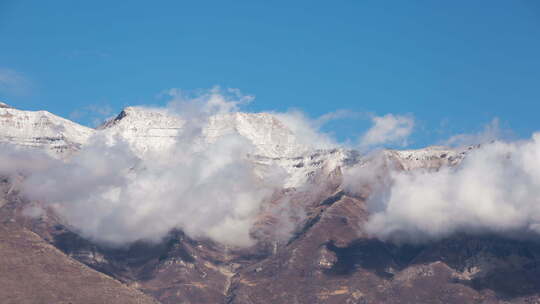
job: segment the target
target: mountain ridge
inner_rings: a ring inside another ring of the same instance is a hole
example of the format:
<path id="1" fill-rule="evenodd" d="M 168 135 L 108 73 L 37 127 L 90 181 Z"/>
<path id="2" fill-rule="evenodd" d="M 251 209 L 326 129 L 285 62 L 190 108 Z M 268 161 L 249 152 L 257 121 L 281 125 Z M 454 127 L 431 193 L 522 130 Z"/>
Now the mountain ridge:
<path id="1" fill-rule="evenodd" d="M 0 177 L 0 228 L 18 227 L 33 232 L 39 239 L 22 235 L 16 246 L 26 246 L 37 241 L 46 243 L 63 252 L 68 259 L 57 259 L 58 263 L 82 263 L 107 277 L 140 291 L 164 304 L 181 302 L 195 303 L 425 303 L 536 303 L 540 301 L 540 273 L 540 247 L 534 242 L 512 240 L 498 236 L 455 235 L 423 244 L 399 245 L 374 238 L 363 228 L 370 216 L 368 199 L 380 181 L 384 184 L 386 173 L 421 170 L 434 171 L 459 166 L 477 146 L 451 148 L 434 146 L 415 150 L 383 150 L 368 154 L 345 148 L 303 150 L 302 146 L 295 146 L 289 130 L 270 114 L 231 113 L 220 116 L 209 116 L 197 134 L 209 145 L 222 136 L 242 136 L 261 151 L 247 157 L 257 171 L 277 166 L 286 173 L 282 186 L 261 206 L 250 234 L 255 243 L 246 247 L 228 246 L 204 237 L 192 237 L 180 229 L 173 229 L 158 243 L 135 242 L 119 247 L 111 247 L 81 236 L 80 232 L 49 208 L 36 215 L 28 216 L 30 210 L 41 202 L 26 200 L 17 187 L 18 180 Z M 6 142 L 26 148 L 45 149 L 67 162 L 87 145 L 92 145 L 91 137 L 98 134 L 113 138 L 117 136 L 128 142 L 142 159 L 152 149 L 163 149 L 183 136 L 181 132 L 184 120 L 169 113 L 129 107 L 97 129 L 80 128 L 74 123 L 43 111 L 27 112 L 0 106 L 0 123 L 10 127 L 0 129 L 0 137 Z M 344 176 L 355 170 L 365 174 L 366 182 L 352 187 L 344 182 Z M 64 293 L 61 281 L 48 286 L 53 294 Z M 36 289 L 32 297 L 39 298 L 44 289 Z M 34 252 L 20 250 L 23 256 L 33 256 Z M 48 135 L 42 141 L 33 131 Z M 91 297 L 83 299 L 81 303 L 94 303 Z M 59 255 L 46 250 L 45 257 Z M 32 271 L 19 264 L 19 271 Z M 280 146 L 292 142 L 292 149 Z M 22 286 L 12 282 L 14 291 Z M 81 133 L 65 131 L 72 127 Z M 131 292 L 126 298 L 141 295 Z M 280 212 L 286 212 L 287 222 Z"/>
<path id="2" fill-rule="evenodd" d="M 116 116 L 94 129 L 86 127 L 46 111 L 28 111 L 16 109 L 6 105 L 0 109 L 0 141 L 25 147 L 36 147 L 51 151 L 58 156 L 69 155 L 83 147 L 94 134 L 105 133 L 110 137 L 119 136 L 130 143 L 140 157 L 149 150 L 162 150 L 173 146 L 181 134 L 185 121 L 176 114 L 164 109 L 155 109 L 140 107 L 126 107 Z M 217 139 L 228 134 L 237 134 L 249 140 L 256 148 L 255 154 L 268 159 L 288 159 L 303 158 L 322 153 L 334 155 L 331 151 L 337 149 L 348 155 L 348 149 L 339 148 L 317 149 L 299 144 L 294 135 L 278 118 L 268 113 L 235 113 L 211 115 L 205 123 L 203 133 L 204 141 L 211 143 Z M 448 155 L 449 161 L 458 161 L 466 152 L 467 148 L 459 149 L 436 146 L 413 150 L 386 150 L 385 154 L 399 162 L 402 167 L 408 169 L 420 167 L 431 160 L 439 159 L 440 155 Z"/>

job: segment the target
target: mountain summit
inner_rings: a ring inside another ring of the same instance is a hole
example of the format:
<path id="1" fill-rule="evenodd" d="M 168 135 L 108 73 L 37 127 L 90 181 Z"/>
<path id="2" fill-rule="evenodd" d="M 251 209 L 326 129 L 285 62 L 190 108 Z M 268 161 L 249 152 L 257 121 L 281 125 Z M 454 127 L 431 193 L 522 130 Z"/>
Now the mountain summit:
<path id="1" fill-rule="evenodd" d="M 46 111 L 24 111 L 13 108 L 4 103 L 0 103 L 0 142 L 26 147 L 42 148 L 51 153 L 59 155 L 68 154 L 80 148 L 94 132 L 94 130 L 80 125 L 71 121 L 57 116 Z"/>
<path id="2" fill-rule="evenodd" d="M 266 113 L 238 113 L 218 114 L 208 117 L 202 130 L 203 141 L 211 143 L 221 137 L 233 134 L 242 136 L 251 142 L 256 149 L 257 154 L 269 157 L 289 157 L 298 156 L 307 151 L 307 148 L 300 145 L 291 131 L 275 117 Z M 127 107 L 115 118 L 102 125 L 97 129 L 113 131 L 126 139 L 141 151 L 149 150 L 153 147 L 159 149 L 172 144 L 181 136 L 185 122 L 184 118 L 175 113 L 166 110 L 137 107 Z"/>
<path id="3" fill-rule="evenodd" d="M 210 115 L 201 119 L 186 117 L 161 109 L 127 107 L 117 116 L 96 129 L 88 128 L 45 111 L 24 111 L 12 108 L 2 103 L 0 107 L 0 142 L 27 151 L 45 151 L 55 158 L 50 167 L 45 166 L 39 179 L 30 172 L 10 172 L 0 168 L 0 238 L 0 257 L 5 267 L 0 267 L 0 296 L 5 303 L 35 303 L 45 299 L 50 302 L 65 303 L 307 303 L 538 303 L 540 299 L 540 246 L 528 240 L 482 234 L 456 234 L 427 242 L 395 243 L 375 238 L 365 229 L 374 207 L 371 195 L 389 195 L 384 190 L 395 181 L 390 178 L 400 172 L 437 172 L 457 169 L 478 146 L 461 148 L 433 147 L 416 150 L 383 150 L 364 155 L 354 150 L 340 148 L 316 149 L 306 144 L 277 116 L 266 113 L 230 113 Z M 152 238 L 116 245 L 100 241 L 111 234 L 155 231 L 161 231 Z M 253 242 L 241 246 L 227 243 L 239 230 Z M 111 151 L 97 144 L 100 137 L 106 144 L 123 143 Z M 17 152 L 0 159 L 8 163 Z M 171 154 L 159 154 L 169 149 L 178 150 Z M 431 198 L 415 198 L 422 202 Z"/>

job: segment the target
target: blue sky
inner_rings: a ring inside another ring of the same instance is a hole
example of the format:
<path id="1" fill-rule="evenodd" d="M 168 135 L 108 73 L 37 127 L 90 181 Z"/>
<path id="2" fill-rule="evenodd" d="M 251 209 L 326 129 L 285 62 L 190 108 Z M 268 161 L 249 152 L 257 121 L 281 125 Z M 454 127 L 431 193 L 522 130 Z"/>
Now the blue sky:
<path id="1" fill-rule="evenodd" d="M 21 1 L 0 0 L 0 99 L 21 109 L 46 109 L 66 118 L 89 107 L 109 109 L 116 113 L 125 105 L 160 104 L 159 93 L 169 88 L 196 89 L 217 85 L 239 89 L 257 97 L 247 110 L 254 111 L 299 109 L 314 117 L 340 109 L 379 115 L 390 113 L 414 115 L 417 125 L 411 144 L 417 146 L 434 143 L 456 133 L 475 132 L 495 117 L 521 138 L 540 128 L 540 2 L 534 1 L 279 1 Z M 356 136 L 367 129 L 368 120 L 351 118 L 330 123 L 326 128 L 342 139 Z M 90 125 L 90 117 L 83 115 L 75 119 Z"/>

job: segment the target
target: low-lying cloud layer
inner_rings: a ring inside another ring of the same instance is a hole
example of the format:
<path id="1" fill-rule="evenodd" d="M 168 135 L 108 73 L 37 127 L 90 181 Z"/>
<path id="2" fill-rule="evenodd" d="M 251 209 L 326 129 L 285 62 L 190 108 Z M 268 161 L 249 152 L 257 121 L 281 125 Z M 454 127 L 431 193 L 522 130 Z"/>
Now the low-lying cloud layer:
<path id="1" fill-rule="evenodd" d="M 246 101 L 233 94 L 224 95 L 214 89 L 191 100 L 175 93 L 166 111 L 180 116 L 186 122 L 175 147 L 152 154 L 145 155 L 144 159 L 139 158 L 126 141 L 105 132 L 98 132 L 83 149 L 65 162 L 56 160 L 38 152 L 24 152 L 6 148 L 3 152 L 0 173 L 9 174 L 17 171 L 28 176 L 22 186 L 23 194 L 32 199 L 42 201 L 60 214 L 77 230 L 83 235 L 94 240 L 113 245 L 119 245 L 139 240 L 158 241 L 173 228 L 180 228 L 193 237 L 209 238 L 228 245 L 243 246 L 251 244 L 250 229 L 262 204 L 280 184 L 270 175 L 264 179 L 256 175 L 252 162 L 246 158 L 254 149 L 245 138 L 232 134 L 219 139 L 211 145 L 204 145 L 200 139 L 204 126 L 211 115 L 235 111 L 238 104 Z"/>
<path id="2" fill-rule="evenodd" d="M 366 226 L 367 231 L 380 238 L 404 242 L 419 242 L 446 237 L 458 232 L 473 233 L 493 233 L 512 236 L 540 235 L 540 133 L 535 133 L 530 140 L 513 142 L 495 141 L 484 145 L 470 152 L 460 165 L 455 168 L 445 167 L 437 171 L 418 170 L 410 172 L 395 171 L 390 173 L 390 180 L 387 187 L 381 190 L 370 202 L 373 213 Z"/>
<path id="3" fill-rule="evenodd" d="M 158 241 L 172 229 L 180 228 L 193 238 L 208 238 L 227 245 L 247 246 L 253 243 L 252 229 L 261 211 L 300 218 L 305 210 L 295 210 L 282 204 L 279 210 L 268 210 L 268 202 L 282 185 L 286 174 L 279 168 L 266 168 L 263 175 L 249 156 L 257 151 L 250 141 L 237 133 L 228 133 L 209 143 L 202 140 L 204 129 L 213 115 L 237 112 L 241 106 L 252 101 L 254 97 L 243 95 L 237 90 L 222 90 L 215 88 L 192 96 L 178 89 L 171 89 L 164 93 L 171 98 L 167 107 L 153 110 L 177 116 L 184 122 L 173 147 L 142 155 L 125 139 L 110 132 L 97 132 L 83 148 L 67 160 L 59 160 L 37 150 L 22 150 L 6 145 L 0 147 L 0 176 L 25 176 L 17 181 L 24 195 L 54 209 L 76 230 L 86 237 L 107 244 L 120 245 L 139 240 Z M 432 170 L 418 169 L 410 171 L 397 170 L 388 163 L 385 154 L 377 152 L 378 147 L 391 144 L 405 145 L 415 126 L 414 117 L 407 115 L 387 114 L 383 116 L 370 116 L 373 124 L 357 141 L 356 149 L 369 153 L 363 166 L 356 166 L 344 172 L 344 188 L 360 194 L 371 193 L 368 203 L 371 215 L 365 227 L 369 233 L 381 239 L 402 242 L 420 242 L 447 237 L 457 233 L 493 233 L 519 237 L 540 235 L 540 132 L 525 141 L 508 141 L 496 140 L 503 132 L 495 119 L 479 134 L 454 136 L 445 143 L 452 145 L 483 144 L 469 152 L 460 165 Z M 298 110 L 272 114 L 294 134 L 298 143 L 312 149 L 325 149 L 347 146 L 338 142 L 330 135 L 320 130 L 328 121 L 356 115 L 347 111 L 338 111 L 313 119 Z M 294 224 L 287 222 L 279 235 L 285 238 L 294 228 Z M 41 214 L 34 205 L 27 215 Z"/>
<path id="4" fill-rule="evenodd" d="M 248 156 L 257 150 L 250 141 L 234 132 L 223 135 L 210 143 L 203 140 L 205 128 L 213 115 L 235 113 L 243 105 L 252 101 L 254 97 L 243 95 L 237 90 L 212 89 L 192 95 L 175 88 L 163 93 L 171 99 L 165 108 L 152 108 L 152 111 L 177 116 L 183 123 L 173 146 L 141 154 L 129 141 L 113 132 L 96 132 L 82 149 L 66 160 L 58 160 L 41 151 L 16 149 L 10 146 L 0 146 L 0 176 L 24 175 L 19 186 L 23 195 L 55 210 L 80 234 L 95 241 L 111 245 L 121 245 L 139 240 L 160 241 L 172 229 L 181 229 L 193 238 L 208 238 L 226 245 L 247 246 L 253 243 L 252 230 L 261 210 L 285 219 L 278 236 L 285 239 L 294 229 L 294 223 L 288 221 L 289 217 L 302 218 L 304 210 L 293 210 L 293 205 L 277 204 L 280 210 L 269 210 L 269 201 L 276 190 L 283 188 L 284 172 L 281 168 L 265 168 L 263 173 Z M 294 134 L 298 144 L 314 149 L 327 149 L 341 146 L 332 136 L 321 131 L 321 127 L 328 121 L 351 116 L 351 112 L 339 110 L 312 120 L 300 111 L 290 111 L 283 113 L 271 113 Z M 373 126 L 362 139 L 361 148 L 405 141 L 415 124 L 411 117 L 388 114 L 380 117 L 372 116 Z M 41 215 L 34 205 L 26 214 Z M 306 193 L 310 193 L 310 189 L 301 189 Z M 281 202 L 288 202 L 282 196 Z"/>

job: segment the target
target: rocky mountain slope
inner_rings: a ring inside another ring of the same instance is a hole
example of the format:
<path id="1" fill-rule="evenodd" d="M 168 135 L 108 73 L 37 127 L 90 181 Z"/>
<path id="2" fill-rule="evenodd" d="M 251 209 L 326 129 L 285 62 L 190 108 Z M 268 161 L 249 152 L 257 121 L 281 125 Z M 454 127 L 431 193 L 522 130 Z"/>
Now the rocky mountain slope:
<path id="1" fill-rule="evenodd" d="M 371 238 L 362 228 L 369 216 L 366 200 L 372 190 L 370 183 L 353 190 L 342 181 L 347 169 L 374 171 L 374 178 L 390 170 L 437 170 L 444 166 L 457 166 L 474 147 L 459 149 L 440 147 L 403 151 L 386 150 L 374 155 L 362 155 L 355 151 L 343 149 L 315 150 L 300 144 L 293 133 L 276 118 L 269 114 L 234 113 L 210 117 L 199 141 L 210 144 L 220 137 L 235 134 L 249 141 L 256 149 L 250 159 L 258 167 L 279 166 L 286 174 L 284 186 L 269 203 L 303 211 L 293 221 L 286 238 L 274 237 L 282 227 L 275 214 L 263 208 L 256 221 L 253 233 L 256 243 L 248 248 L 229 247 L 206 239 L 191 238 L 180 230 L 172 230 L 163 242 L 155 244 L 139 242 L 118 248 L 104 246 L 82 237 L 58 216 L 51 211 L 36 217 L 25 216 L 25 207 L 34 203 L 21 196 L 11 180 L 3 179 L 0 213 L 1 260 L 0 277 L 4 278 L 0 295 L 14 303 L 27 292 L 23 302 L 42 297 L 54 302 L 99 303 L 144 303 L 150 298 L 161 303 L 540 303 L 540 245 L 531 241 L 518 241 L 490 235 L 475 236 L 461 235 L 420 245 L 398 245 Z M 4 106 L 0 110 L 0 139 L 10 144 L 32 149 L 44 149 L 61 159 L 68 158 L 90 142 L 93 134 L 121 137 L 142 157 L 154 150 L 167 149 L 176 143 L 185 125 L 182 119 L 163 111 L 130 107 L 96 130 L 86 128 L 46 112 L 21 111 Z M 46 286 L 40 279 L 33 283 L 41 287 L 28 290 L 20 278 L 30 277 L 33 272 L 48 278 Z M 106 298 L 113 294 L 119 297 L 112 302 Z M 75 295 L 67 291 L 82 287 Z"/>
<path id="2" fill-rule="evenodd" d="M 158 301 L 136 289 L 123 284 L 111 277 L 97 271 L 70 257 L 34 232 L 35 229 L 26 218 L 18 214 L 18 208 L 23 204 L 17 196 L 9 192 L 9 186 L 4 180 L 0 185 L 0 193 L 2 194 L 0 214 L 0 302 L 8 304 L 59 303 L 121 303 L 156 304 Z"/>

